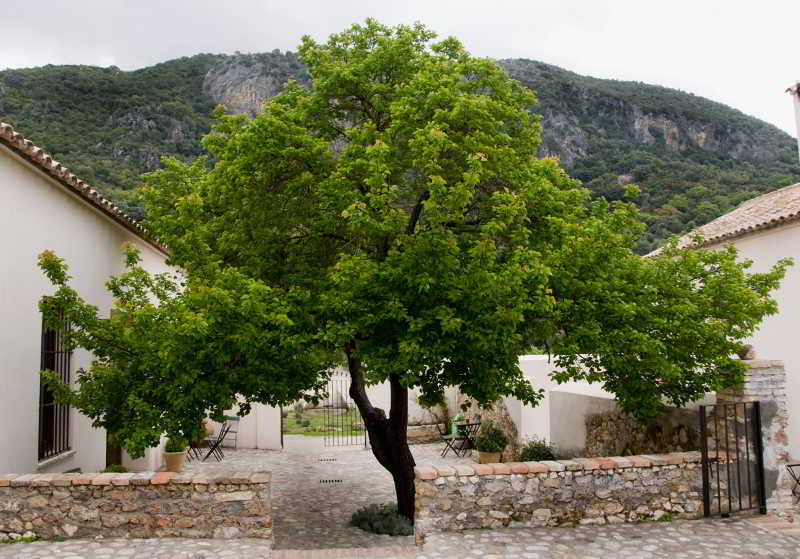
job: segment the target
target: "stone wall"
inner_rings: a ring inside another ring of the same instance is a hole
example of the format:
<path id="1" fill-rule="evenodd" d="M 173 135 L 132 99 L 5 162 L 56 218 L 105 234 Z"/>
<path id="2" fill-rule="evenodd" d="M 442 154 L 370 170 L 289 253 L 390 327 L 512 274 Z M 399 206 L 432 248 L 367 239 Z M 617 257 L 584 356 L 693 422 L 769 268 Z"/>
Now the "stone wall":
<path id="1" fill-rule="evenodd" d="M 423 539 L 426 533 L 482 528 L 552 526 L 568 523 L 597 524 L 659 520 L 669 515 L 675 518 L 697 518 L 702 515 L 702 481 L 699 452 L 657 455 L 548 461 L 445 467 L 420 466 L 416 468 L 416 531 L 419 539 Z"/>
<path id="2" fill-rule="evenodd" d="M 214 477 L 182 474 L 144 472 L 135 474 L 131 473 L 56 474 L 0 475 L 0 539 L 12 539 L 23 536 L 79 538 L 90 538 L 95 536 L 148 538 L 170 536 L 196 538 L 272 538 L 272 519 L 270 495 L 270 474 L 265 472 L 238 473 Z"/>
<path id="3" fill-rule="evenodd" d="M 694 451 L 700 448 L 698 413 L 697 409 L 684 409 L 670 408 L 650 424 L 644 425 L 634 417 L 619 411 L 612 411 L 588 415 L 585 420 L 586 428 L 585 455 L 590 456 L 610 456 Z"/>

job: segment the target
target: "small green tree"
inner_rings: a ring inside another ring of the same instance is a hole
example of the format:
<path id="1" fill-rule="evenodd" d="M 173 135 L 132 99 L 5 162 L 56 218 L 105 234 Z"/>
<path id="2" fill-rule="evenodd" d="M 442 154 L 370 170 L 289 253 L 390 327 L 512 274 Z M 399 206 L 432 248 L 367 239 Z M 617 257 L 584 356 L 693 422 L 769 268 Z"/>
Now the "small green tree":
<path id="1" fill-rule="evenodd" d="M 782 276 L 785 262 L 766 274 L 748 274 L 732 250 L 720 252 L 667 250 L 661 258 L 644 260 L 630 251 L 643 229 L 631 205 L 593 200 L 551 160 L 535 158 L 540 125 L 527 109 L 535 97 L 489 60 L 472 58 L 455 38 L 433 43 L 434 34 L 421 25 L 388 28 L 368 19 L 321 44 L 305 37 L 299 51 L 314 81 L 310 89 L 291 84 L 254 119 L 217 113 L 215 130 L 204 140 L 211 157 L 186 164 L 171 160 L 150 176 L 144 193 L 150 228 L 170 247 L 173 261 L 189 278 L 182 292 L 164 278 L 149 278 L 128 253 L 129 272 L 109 283 L 121 313 L 103 321 L 68 288 L 63 263 L 47 254 L 41 263 L 59 290 L 42 308 L 60 307 L 77 326 L 74 342 L 95 351 L 97 362 L 79 376 L 78 391 L 64 397 L 117 435 L 127 448 L 142 449 L 160 432 L 185 432 L 207 408 L 219 415 L 238 395 L 248 401 L 285 404 L 323 389 L 327 367 L 344 361 L 351 375 L 350 393 L 363 417 L 374 456 L 393 476 L 400 514 L 414 518 L 414 462 L 406 440 L 409 388 L 420 388 L 422 405 L 441 402 L 446 386 L 456 386 L 478 404 L 488 405 L 507 394 L 533 406 L 541 395 L 522 375 L 517 356 L 533 345 L 555 352 L 563 368 L 558 380 L 583 379 L 599 382 L 618 396 L 624 409 L 648 419 L 666 400 L 679 404 L 740 379 L 742 365 L 730 357 L 766 314 L 776 311 L 769 294 Z M 370 402 L 366 387 L 383 381 L 391 386 L 391 408 L 386 412 Z"/>
<path id="2" fill-rule="evenodd" d="M 324 385 L 324 372 L 330 365 L 311 346 L 314 331 L 291 313 L 292 296 L 270 288 L 229 268 L 208 281 L 199 282 L 166 274 L 150 275 L 139 264 L 139 253 L 131 246 L 125 248 L 126 272 L 110 279 L 106 286 L 116 301 L 109 317 L 102 317 L 95 306 L 86 303 L 70 285 L 67 265 L 51 251 L 40 254 L 39 265 L 57 289 L 53 295 L 41 298 L 40 309 L 53 328 L 62 328 L 64 315 L 72 325 L 64 332 L 68 348 L 82 347 L 94 353 L 90 370 L 78 372 L 75 391 L 64 385 L 51 371 L 43 374 L 58 397 L 94 420 L 94 426 L 106 428 L 112 441 L 126 448 L 132 456 L 141 456 L 146 448 L 158 445 L 162 433 L 178 439 L 195 439 L 201 420 L 208 415 L 222 423 L 225 411 L 238 401 L 244 414 L 254 401 L 278 406 L 294 400 L 302 393 L 311 399 Z"/>

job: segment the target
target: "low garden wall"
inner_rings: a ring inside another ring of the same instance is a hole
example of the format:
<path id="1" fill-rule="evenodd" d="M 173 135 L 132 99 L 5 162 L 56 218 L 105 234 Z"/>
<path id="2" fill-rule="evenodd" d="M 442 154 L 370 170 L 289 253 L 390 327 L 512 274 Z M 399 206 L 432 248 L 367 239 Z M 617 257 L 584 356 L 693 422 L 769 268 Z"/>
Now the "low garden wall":
<path id="1" fill-rule="evenodd" d="M 419 539 L 432 532 L 508 526 L 554 526 L 565 523 L 596 524 L 631 522 L 677 518 L 698 518 L 702 513 L 702 481 L 699 451 L 656 455 L 532 462 L 461 465 L 439 468 L 420 466 L 416 468 L 416 532 Z"/>
<path id="2" fill-rule="evenodd" d="M 265 472 L 238 473 L 212 477 L 187 474 L 142 472 L 138 473 L 49 474 L 0 475 L 0 539 L 35 536 L 42 538 L 87 538 L 96 536 L 149 538 L 170 536 L 196 538 L 272 538 L 272 517 L 270 495 L 270 474 Z"/>

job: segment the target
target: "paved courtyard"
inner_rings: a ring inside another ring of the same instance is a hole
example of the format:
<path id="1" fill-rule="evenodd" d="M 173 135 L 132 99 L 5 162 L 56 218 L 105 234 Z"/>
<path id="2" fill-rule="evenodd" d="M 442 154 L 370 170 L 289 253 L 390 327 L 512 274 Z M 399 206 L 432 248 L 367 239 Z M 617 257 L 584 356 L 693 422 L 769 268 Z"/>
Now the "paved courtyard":
<path id="1" fill-rule="evenodd" d="M 120 557 L 132 559 L 211 559 L 216 558 L 269 559 L 364 558 L 385 559 L 448 559 L 476 557 L 487 559 L 723 559 L 795 559 L 800 557 L 800 539 L 769 530 L 749 520 L 718 520 L 678 521 L 667 523 L 646 523 L 623 525 L 525 529 L 480 530 L 429 537 L 422 550 L 411 547 L 316 550 L 266 550 L 261 542 L 253 540 L 187 540 L 183 539 L 141 540 L 114 539 L 95 541 L 39 542 L 24 544 L 0 545 L 0 559 L 109 559 Z"/>
<path id="2" fill-rule="evenodd" d="M 242 450 L 225 452 L 226 460 L 219 462 L 189 463 L 187 470 L 195 472 L 239 471 L 265 470 L 272 472 L 272 485 L 275 549 L 311 549 L 379 547 L 390 545 L 414 547 L 414 537 L 401 538 L 371 534 L 348 525 L 352 513 L 360 507 L 373 503 L 389 503 L 395 500 L 393 483 L 390 474 L 379 465 L 370 451 L 358 446 L 325 447 L 322 437 L 291 435 L 284 437 L 284 451 Z M 426 464 L 463 461 L 468 462 L 471 458 L 457 459 L 450 453 L 446 459 L 440 458 L 441 444 L 411 446 L 417 462 Z"/>
<path id="3" fill-rule="evenodd" d="M 800 538 L 771 528 L 769 524 L 752 519 L 693 521 L 554 528 L 483 530 L 429 536 L 421 549 L 414 545 L 413 537 L 391 537 L 370 534 L 348 525 L 351 513 L 365 504 L 394 501 L 394 494 L 391 478 L 376 462 L 370 451 L 352 447 L 324 448 L 322 438 L 286 436 L 284 452 L 249 450 L 227 451 L 224 462 L 189 463 L 188 470 L 196 472 L 267 470 L 273 472 L 274 548 L 269 551 L 261 540 L 189 540 L 185 539 L 141 540 L 112 539 L 25 543 L 0 545 L 0 559 L 110 559 L 114 558 L 151 559 L 269 558 L 273 559 L 358 558 L 398 558 L 435 559 L 477 557 L 500 559 L 556 559 L 747 558 L 800 559 Z M 413 451 L 418 464 L 451 464 L 472 459 L 440 458 L 441 445 L 413 445 Z"/>

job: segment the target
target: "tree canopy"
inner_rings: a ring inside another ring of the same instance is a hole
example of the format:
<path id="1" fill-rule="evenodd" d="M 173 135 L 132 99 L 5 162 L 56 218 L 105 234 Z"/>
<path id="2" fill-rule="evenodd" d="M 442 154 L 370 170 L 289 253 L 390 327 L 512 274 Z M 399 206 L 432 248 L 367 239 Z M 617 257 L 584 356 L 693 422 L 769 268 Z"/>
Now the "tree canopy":
<path id="1" fill-rule="evenodd" d="M 766 274 L 748 274 L 734 251 L 666 250 L 660 258 L 642 259 L 630 250 L 644 229 L 632 204 L 594 200 L 551 159 L 536 158 L 541 126 L 526 107 L 535 101 L 533 94 L 491 61 L 471 57 L 455 38 L 434 42 L 435 35 L 422 25 L 387 27 L 370 19 L 320 43 L 306 36 L 298 51 L 312 78 L 312 87 L 291 83 L 253 119 L 216 112 L 214 131 L 203 141 L 209 156 L 189 163 L 166 159 L 164 169 L 150 174 L 144 196 L 150 227 L 171 250 L 171 259 L 189 278 L 182 292 L 146 275 L 129 255 L 130 273 L 110 283 L 120 314 L 103 321 L 77 299 L 64 283 L 63 263 L 47 254 L 42 263 L 61 290 L 55 300 L 87 334 L 76 341 L 94 350 L 99 360 L 79 381 L 78 403 L 102 424 L 113 416 L 126 445 L 177 425 L 203 408 L 220 411 L 237 395 L 249 401 L 288 402 L 320 387 L 326 366 L 345 361 L 352 377 L 351 393 L 365 421 L 374 455 L 394 475 L 400 513 L 413 517 L 413 461 L 406 442 L 408 388 L 419 388 L 422 402 L 438 402 L 447 386 L 456 386 L 476 402 L 487 405 L 508 394 L 534 405 L 541 394 L 523 377 L 517 358 L 531 345 L 549 348 L 564 368 L 558 380 L 585 379 L 601 383 L 618 397 L 622 408 L 647 420 L 667 401 L 679 405 L 741 378 L 742 365 L 731 356 L 764 316 L 776 310 L 769 293 L 783 276 L 785 261 Z M 363 387 L 388 380 L 392 393 L 390 413 L 373 407 Z M 141 407 L 135 394 L 151 393 L 162 415 Z M 125 404 L 150 420 L 136 421 L 115 411 Z M 161 384 L 176 388 L 176 402 L 158 391 Z M 119 344 L 133 353 L 111 352 Z M 112 377 L 124 390 L 107 385 Z"/>

